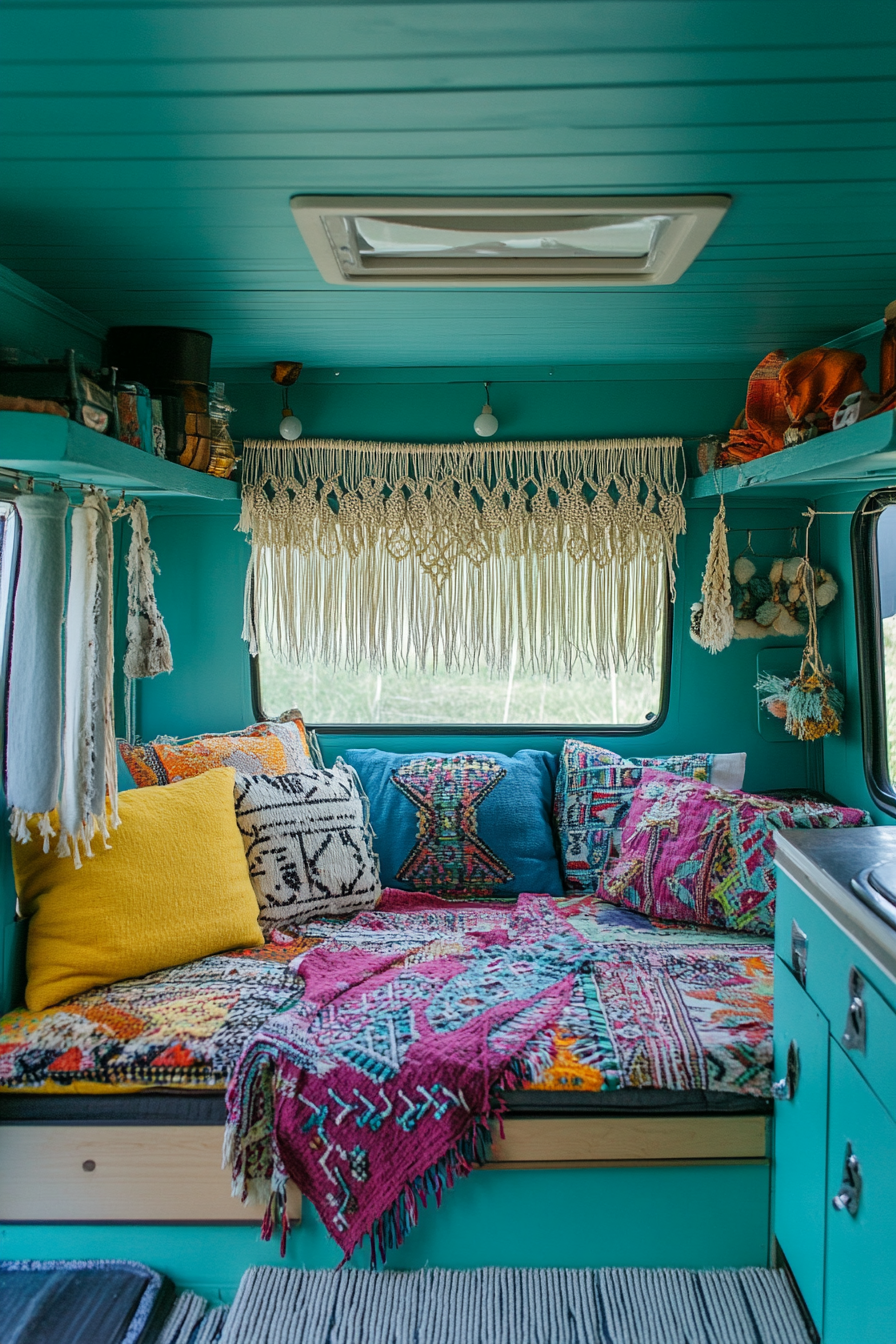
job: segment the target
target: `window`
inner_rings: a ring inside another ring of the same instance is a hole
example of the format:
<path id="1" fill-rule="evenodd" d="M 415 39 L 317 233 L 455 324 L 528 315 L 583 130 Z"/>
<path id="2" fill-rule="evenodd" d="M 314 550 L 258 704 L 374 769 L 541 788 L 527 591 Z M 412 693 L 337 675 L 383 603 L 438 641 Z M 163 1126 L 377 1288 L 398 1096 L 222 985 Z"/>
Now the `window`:
<path id="1" fill-rule="evenodd" d="M 298 226 L 323 279 L 336 284 L 440 287 L 444 286 L 615 285 L 670 284 L 676 282 L 705 245 L 731 204 L 728 195 L 668 197 L 400 198 L 293 196 L 290 203 Z"/>
<path id="2" fill-rule="evenodd" d="M 313 664 L 297 668 L 278 662 L 261 635 L 259 657 L 255 666 L 257 709 L 272 718 L 297 705 L 308 723 L 321 728 L 353 726 L 403 728 L 428 725 L 444 727 L 483 726 L 500 729 L 575 728 L 616 725 L 624 730 L 647 731 L 658 724 L 664 710 L 668 665 L 667 613 L 660 610 L 657 622 L 657 675 L 622 670 L 604 679 L 588 671 L 578 671 L 572 678 L 552 681 L 546 676 L 520 675 L 513 666 L 507 675 L 492 676 L 486 671 L 464 673 L 418 668 L 406 672 L 363 670 L 356 672 Z"/>
<path id="3" fill-rule="evenodd" d="M 857 512 L 853 524 L 853 555 L 857 595 L 858 644 L 861 684 L 863 734 L 866 773 L 872 793 L 881 805 L 896 813 L 896 491 L 884 491 L 869 497 Z"/>

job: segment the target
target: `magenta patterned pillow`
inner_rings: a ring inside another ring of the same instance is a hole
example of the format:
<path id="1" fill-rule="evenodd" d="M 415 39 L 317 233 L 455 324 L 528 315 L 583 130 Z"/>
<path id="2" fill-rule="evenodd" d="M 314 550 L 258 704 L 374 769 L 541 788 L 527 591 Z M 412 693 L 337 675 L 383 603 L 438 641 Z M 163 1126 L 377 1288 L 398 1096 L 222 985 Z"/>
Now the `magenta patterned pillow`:
<path id="1" fill-rule="evenodd" d="M 775 904 L 774 831 L 786 828 L 821 828 L 872 824 L 867 812 L 806 799 L 788 802 L 732 791 L 660 771 L 645 770 L 625 820 L 619 856 L 606 868 L 600 895 L 609 901 L 661 919 L 713 925 L 760 934 L 773 933 Z"/>

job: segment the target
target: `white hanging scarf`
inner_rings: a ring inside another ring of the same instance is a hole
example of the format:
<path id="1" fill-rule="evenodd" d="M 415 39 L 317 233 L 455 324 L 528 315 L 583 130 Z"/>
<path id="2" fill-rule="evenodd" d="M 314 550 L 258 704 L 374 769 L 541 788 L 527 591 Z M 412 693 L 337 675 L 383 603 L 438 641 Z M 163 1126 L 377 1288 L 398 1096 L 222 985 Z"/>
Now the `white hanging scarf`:
<path id="1" fill-rule="evenodd" d="M 148 519 L 142 500 L 136 499 L 129 504 L 120 503 L 113 513 L 113 519 L 127 515 L 130 519 L 131 537 L 127 560 L 128 584 L 128 605 L 126 631 L 127 646 L 124 659 L 126 735 L 128 741 L 133 743 L 134 680 L 154 677 L 163 672 L 170 672 L 173 668 L 169 637 L 156 601 L 154 589 L 154 574 L 159 572 L 157 558 L 151 548 Z"/>
<path id="2" fill-rule="evenodd" d="M 432 445 L 305 440 L 292 444 L 247 440 L 244 444 L 241 530 L 251 534 L 252 554 L 247 577 L 244 635 L 254 654 L 260 629 L 279 659 L 296 663 L 314 660 L 351 669 L 438 665 L 450 670 L 506 671 L 514 660 L 519 670 L 560 677 L 581 666 L 605 675 L 618 666 L 654 671 L 658 625 L 667 583 L 673 595 L 676 539 L 686 526 L 678 476 L 681 440 L 661 439 Z"/>
<path id="3" fill-rule="evenodd" d="M 65 523 L 69 502 L 64 492 L 24 496 L 15 503 L 22 524 L 19 570 L 16 586 L 10 659 L 6 761 L 7 798 L 11 811 L 11 835 L 23 843 L 31 839 L 27 821 L 37 819 L 47 852 L 53 832 L 49 813 L 56 807 L 60 777 L 62 634 L 65 579 Z"/>
<path id="4" fill-rule="evenodd" d="M 56 853 L 61 856 L 73 855 L 76 868 L 81 866 L 81 854 L 92 858 L 91 842 L 98 833 L 108 848 L 109 825 L 118 827 L 117 792 L 117 770 L 113 708 L 113 680 L 114 658 L 112 592 L 113 525 L 109 508 L 104 496 L 90 493 L 72 515 L 70 578 L 66 620 L 65 676 L 62 792 L 59 807 L 60 837 Z"/>
<path id="5" fill-rule="evenodd" d="M 154 573 L 160 572 L 156 557 L 151 548 L 147 513 L 142 501 L 136 498 L 128 507 L 132 532 L 127 561 L 128 585 L 127 645 L 124 662 L 124 672 L 127 680 L 152 678 L 163 672 L 170 672 L 173 666 L 169 639 L 154 593 Z"/>

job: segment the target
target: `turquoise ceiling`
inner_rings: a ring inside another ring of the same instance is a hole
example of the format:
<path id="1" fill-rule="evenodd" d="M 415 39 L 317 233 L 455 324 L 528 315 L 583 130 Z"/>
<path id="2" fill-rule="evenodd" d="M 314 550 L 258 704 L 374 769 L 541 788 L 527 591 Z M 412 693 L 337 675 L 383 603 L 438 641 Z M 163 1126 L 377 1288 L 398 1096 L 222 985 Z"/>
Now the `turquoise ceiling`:
<path id="1" fill-rule="evenodd" d="M 0 21 L 0 262 L 104 323 L 143 322 L 194 325 L 213 332 L 217 365 L 245 365 L 287 356 L 318 365 L 438 365 L 753 360 L 779 344 L 793 352 L 876 319 L 895 294 L 896 5 L 887 0 L 612 0 L 595 3 L 352 4 L 16 3 L 5 0 Z M 291 193 L 559 194 L 730 191 L 734 205 L 702 255 L 676 286 L 646 290 L 383 290 L 359 293 L 321 281 L 288 210 Z"/>

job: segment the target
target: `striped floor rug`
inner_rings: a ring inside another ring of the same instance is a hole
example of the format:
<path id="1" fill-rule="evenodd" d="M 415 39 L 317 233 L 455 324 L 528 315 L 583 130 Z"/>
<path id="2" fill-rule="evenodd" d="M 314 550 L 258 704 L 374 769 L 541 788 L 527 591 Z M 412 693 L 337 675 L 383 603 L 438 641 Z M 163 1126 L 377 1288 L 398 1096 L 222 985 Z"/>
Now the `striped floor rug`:
<path id="1" fill-rule="evenodd" d="M 422 1270 L 413 1272 L 305 1271 L 258 1267 L 246 1271 L 220 1336 L 220 1344 L 811 1344 L 800 1312 L 781 1272 L 759 1269 L 695 1272 L 675 1270 L 529 1270 L 485 1269 L 473 1271 Z"/>

